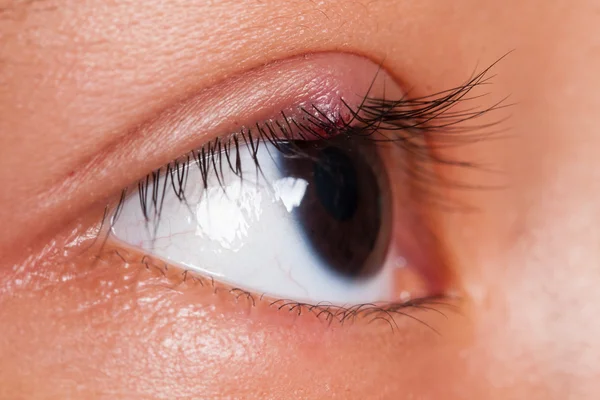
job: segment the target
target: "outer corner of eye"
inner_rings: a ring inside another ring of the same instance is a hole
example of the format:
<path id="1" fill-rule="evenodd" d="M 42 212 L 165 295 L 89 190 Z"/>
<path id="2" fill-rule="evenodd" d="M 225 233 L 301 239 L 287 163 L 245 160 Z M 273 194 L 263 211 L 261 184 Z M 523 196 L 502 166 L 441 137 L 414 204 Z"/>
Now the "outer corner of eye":
<path id="1" fill-rule="evenodd" d="M 431 245 L 432 241 L 413 236 L 404 243 L 402 238 L 427 232 L 410 208 L 415 202 L 404 201 L 410 194 L 409 174 L 399 170 L 398 161 L 412 156 L 403 146 L 381 145 L 392 141 L 399 132 L 392 128 L 405 122 L 388 119 L 385 124 L 374 125 L 402 97 L 382 87 L 373 89 L 365 77 L 364 87 L 374 91 L 363 93 L 363 100 L 357 108 L 334 114 L 319 112 L 318 104 L 308 113 L 275 113 L 272 118 L 253 124 L 237 133 L 229 133 L 207 143 L 184 161 L 172 162 L 141 181 L 136 190 L 123 200 L 111 232 L 119 240 L 170 263 L 252 293 L 303 303 L 328 303 L 345 306 L 369 303 L 398 303 L 417 297 L 433 295 L 419 264 L 439 262 L 426 254 L 439 254 L 420 247 Z M 377 72 L 375 67 L 369 77 L 372 82 Z"/>

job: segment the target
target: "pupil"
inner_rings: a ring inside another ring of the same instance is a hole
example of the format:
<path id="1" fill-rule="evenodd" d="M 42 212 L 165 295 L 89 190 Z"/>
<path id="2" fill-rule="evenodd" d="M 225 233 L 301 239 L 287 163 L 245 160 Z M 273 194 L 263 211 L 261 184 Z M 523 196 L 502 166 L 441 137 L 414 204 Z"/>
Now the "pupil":
<path id="1" fill-rule="evenodd" d="M 316 192 L 321 204 L 331 217 L 339 221 L 345 221 L 351 219 L 357 210 L 358 204 L 358 198 L 357 175 L 351 158 L 344 154 L 340 149 L 333 147 L 328 147 L 320 152 L 319 158 L 314 164 L 314 181 Z"/>
<path id="2" fill-rule="evenodd" d="M 346 279 L 354 279 L 365 278 L 376 274 L 382 266 L 385 255 L 386 245 L 382 252 L 377 244 L 387 239 L 382 233 L 382 208 L 388 199 L 382 197 L 382 191 L 378 184 L 382 179 L 376 175 L 385 172 L 371 143 L 361 142 L 354 144 L 351 139 L 344 138 L 329 140 L 326 145 L 308 141 L 300 141 L 292 143 L 304 156 L 283 157 L 282 164 L 287 175 L 305 179 L 309 184 L 301 204 L 294 211 L 298 227 L 303 233 L 304 239 L 328 271 Z M 374 154 L 368 156 L 368 149 Z"/>

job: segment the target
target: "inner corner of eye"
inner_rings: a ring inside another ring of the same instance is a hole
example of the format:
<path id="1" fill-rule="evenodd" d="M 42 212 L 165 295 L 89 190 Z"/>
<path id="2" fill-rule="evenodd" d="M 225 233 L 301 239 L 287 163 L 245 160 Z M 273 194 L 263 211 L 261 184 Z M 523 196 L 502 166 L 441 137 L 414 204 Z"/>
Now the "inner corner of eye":
<path id="1" fill-rule="evenodd" d="M 395 303 L 429 295 L 417 269 L 428 250 L 403 245 L 401 232 L 424 232 L 413 225 L 420 222 L 406 210 L 398 213 L 400 190 L 390 183 L 395 181 L 396 168 L 390 168 L 390 161 L 407 156 L 401 147 L 380 147 L 377 140 L 364 140 L 376 134 L 367 118 L 379 118 L 383 108 L 376 106 L 383 93 L 392 94 L 387 79 L 376 64 L 354 55 L 314 55 L 298 62 L 311 62 L 339 80 L 337 87 L 348 93 L 359 93 L 373 100 L 367 114 L 358 109 L 350 110 L 350 118 L 360 118 L 360 123 L 349 123 L 346 116 L 342 121 L 319 109 L 319 104 L 298 114 L 277 113 L 273 118 L 209 142 L 181 161 L 172 162 L 141 180 L 134 191 L 121 202 L 111 228 L 116 239 L 170 263 L 253 293 L 307 303 L 359 304 L 378 302 Z"/>

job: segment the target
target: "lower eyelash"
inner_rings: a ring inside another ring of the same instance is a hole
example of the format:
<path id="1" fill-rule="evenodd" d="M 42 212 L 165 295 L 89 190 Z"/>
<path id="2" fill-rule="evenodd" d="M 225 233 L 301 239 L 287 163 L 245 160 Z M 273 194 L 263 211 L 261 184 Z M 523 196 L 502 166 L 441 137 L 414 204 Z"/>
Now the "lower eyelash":
<path id="1" fill-rule="evenodd" d="M 438 335 L 442 335 L 431 322 L 426 321 L 422 313 L 435 314 L 447 319 L 447 312 L 459 312 L 460 297 L 449 294 L 445 294 L 413 299 L 402 302 L 388 303 L 365 303 L 348 306 L 335 305 L 324 302 L 313 304 L 284 299 L 275 299 L 268 298 L 264 295 L 256 295 L 244 289 L 220 285 L 211 277 L 205 277 L 187 269 L 173 274 L 165 262 L 146 255 L 140 258 L 131 255 L 124 249 L 106 249 L 98 258 L 112 265 L 116 258 L 129 267 L 136 266 L 156 275 L 167 279 L 175 284 L 164 287 L 176 290 L 181 285 L 199 285 L 205 289 L 210 289 L 214 294 L 225 293 L 233 296 L 236 302 L 243 302 L 253 307 L 263 304 L 279 312 L 286 312 L 294 316 L 309 316 L 329 326 L 336 324 L 344 326 L 360 322 L 371 324 L 381 323 L 389 326 L 392 334 L 400 330 L 396 318 L 407 318 L 417 323 Z"/>

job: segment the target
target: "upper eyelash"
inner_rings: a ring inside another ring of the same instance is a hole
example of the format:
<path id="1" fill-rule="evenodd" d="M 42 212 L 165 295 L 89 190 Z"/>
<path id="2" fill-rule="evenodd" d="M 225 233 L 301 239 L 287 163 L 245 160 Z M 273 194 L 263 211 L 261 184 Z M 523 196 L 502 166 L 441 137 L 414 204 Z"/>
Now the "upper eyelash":
<path id="1" fill-rule="evenodd" d="M 459 167 L 477 168 L 476 164 L 463 160 L 457 160 L 432 154 L 424 139 L 426 135 L 438 144 L 454 145 L 478 140 L 493 133 L 485 130 L 498 124 L 501 120 L 478 126 L 461 126 L 465 122 L 470 121 L 490 112 L 505 107 L 506 98 L 488 107 L 479 107 L 458 111 L 453 110 L 457 104 L 477 99 L 484 95 L 469 96 L 473 89 L 490 83 L 492 77 L 487 74 L 498 61 L 459 86 L 429 95 L 410 98 L 406 96 L 394 100 L 372 97 L 367 93 L 357 108 L 353 109 L 341 98 L 345 114 L 328 115 L 315 106 L 310 110 L 301 107 L 302 116 L 291 118 L 281 111 L 281 119 L 256 123 L 254 127 L 242 129 L 236 133 L 220 137 L 150 173 L 137 183 L 141 210 L 148 221 L 152 210 L 159 219 L 166 191 L 171 189 L 180 201 L 184 201 L 189 166 L 196 164 L 200 171 L 204 187 L 208 185 L 208 174 L 212 171 L 221 186 L 225 167 L 241 178 L 240 146 L 246 145 L 259 172 L 260 166 L 257 156 L 260 146 L 269 142 L 277 150 L 295 156 L 303 156 L 302 151 L 292 145 L 295 140 L 313 140 L 326 141 L 332 138 L 341 138 L 395 142 L 411 154 L 412 162 L 433 162 Z M 439 195 L 439 185 L 471 188 L 476 186 L 458 182 L 442 181 L 428 169 L 413 165 L 404 169 L 411 179 L 418 200 L 446 206 L 447 200 Z M 110 227 L 114 226 L 128 189 L 124 189 L 110 219 Z M 394 138 L 375 138 L 374 134 L 379 133 L 381 126 L 394 134 Z M 237 150 L 235 159 L 231 158 L 232 149 Z"/>

